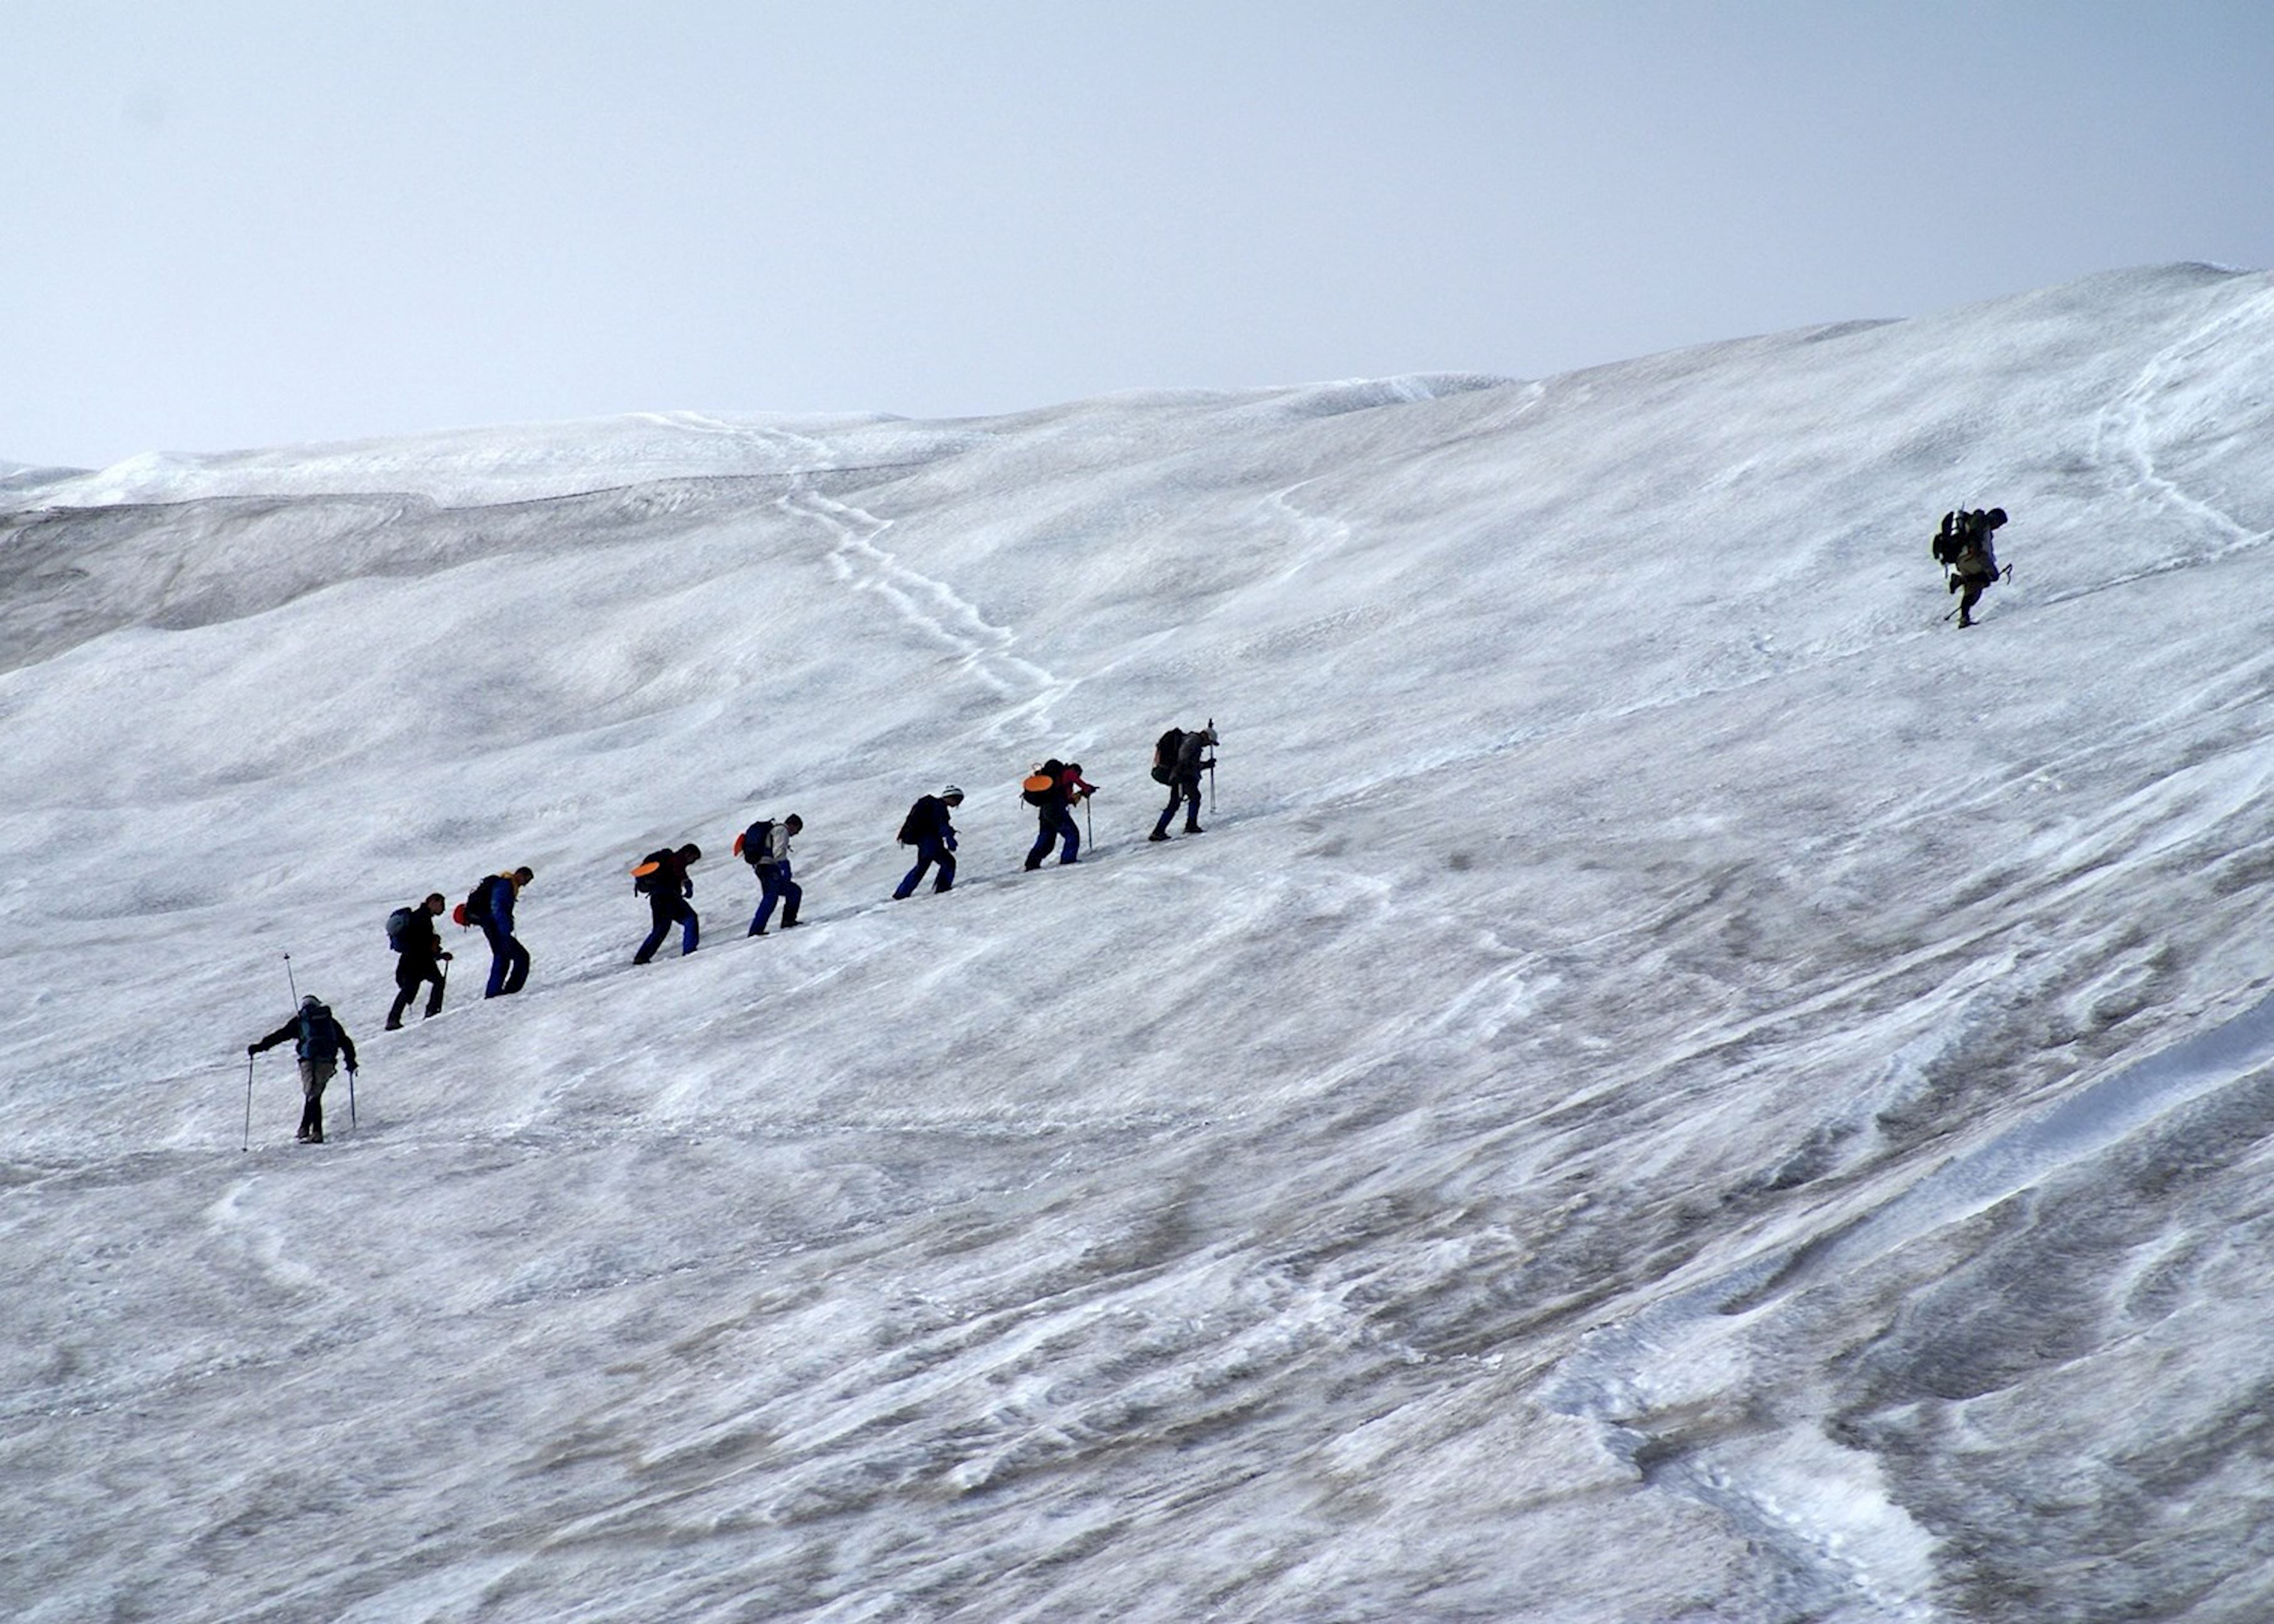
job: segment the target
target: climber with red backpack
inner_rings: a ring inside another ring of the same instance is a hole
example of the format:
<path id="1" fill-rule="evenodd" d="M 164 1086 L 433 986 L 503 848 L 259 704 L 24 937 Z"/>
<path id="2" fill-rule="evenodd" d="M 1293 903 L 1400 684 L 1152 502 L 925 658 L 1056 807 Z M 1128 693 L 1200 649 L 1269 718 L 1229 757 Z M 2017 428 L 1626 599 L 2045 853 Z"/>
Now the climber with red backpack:
<path id="1" fill-rule="evenodd" d="M 753 869 L 761 889 L 761 898 L 747 934 L 752 937 L 767 934 L 769 922 L 778 903 L 781 905 L 781 929 L 796 928 L 802 891 L 791 875 L 790 840 L 803 830 L 802 818 L 794 813 L 778 823 L 769 819 L 755 820 L 735 841 L 734 849 Z"/>
<path id="2" fill-rule="evenodd" d="M 493 951 L 493 963 L 484 995 L 486 998 L 516 993 L 523 989 L 531 966 L 530 954 L 514 935 L 514 908 L 520 891 L 533 880 L 533 872 L 525 866 L 486 877 L 475 887 L 465 901 L 454 910 L 453 919 L 463 927 L 480 927 Z"/>

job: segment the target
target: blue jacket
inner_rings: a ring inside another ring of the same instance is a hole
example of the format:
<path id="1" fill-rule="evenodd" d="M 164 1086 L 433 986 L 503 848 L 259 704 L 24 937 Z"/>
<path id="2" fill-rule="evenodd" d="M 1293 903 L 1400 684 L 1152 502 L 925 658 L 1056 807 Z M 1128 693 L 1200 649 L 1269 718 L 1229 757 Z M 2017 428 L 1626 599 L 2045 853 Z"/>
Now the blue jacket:
<path id="1" fill-rule="evenodd" d="M 510 876 L 501 874 L 492 877 L 486 883 L 485 901 L 489 917 L 498 929 L 508 935 L 513 930 L 513 914 L 517 891 Z"/>

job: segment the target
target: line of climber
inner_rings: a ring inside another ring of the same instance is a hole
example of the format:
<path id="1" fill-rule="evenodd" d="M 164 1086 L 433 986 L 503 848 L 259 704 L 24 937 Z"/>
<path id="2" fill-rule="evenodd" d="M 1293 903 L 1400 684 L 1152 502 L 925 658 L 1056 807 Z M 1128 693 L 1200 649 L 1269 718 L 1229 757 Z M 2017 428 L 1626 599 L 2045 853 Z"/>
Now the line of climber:
<path id="1" fill-rule="evenodd" d="M 386 923 L 388 944 L 397 955 L 396 996 L 384 1024 L 396 1031 L 425 989 L 424 1018 L 440 1011 L 452 955 L 444 947 L 435 922 L 448 911 L 461 927 L 482 929 L 493 956 L 484 997 L 507 996 L 525 986 L 531 958 L 515 933 L 515 904 L 535 874 L 525 866 L 484 877 L 453 911 L 440 891 L 392 912 Z M 358 1065 L 353 1041 L 330 1008 L 310 994 L 283 1026 L 248 1046 L 248 1059 L 286 1041 L 294 1043 L 304 1100 L 298 1142 L 323 1144 L 322 1096 L 343 1058 L 351 1082 Z M 634 964 L 646 965 L 678 925 L 683 954 L 696 951 L 701 936 L 689 868 L 703 854 L 692 843 L 651 853 L 631 868 L 635 890 L 651 902 L 651 930 L 634 955 Z M 1082 835 L 1073 812 L 1096 793 L 1079 763 L 1053 758 L 1037 764 L 1021 786 L 1022 799 L 1037 811 L 1037 833 L 1023 863 L 1028 872 L 1039 868 L 1056 846 L 1061 865 L 1079 862 Z M 794 813 L 778 821 L 760 817 L 734 838 L 734 850 L 753 868 L 761 894 L 747 935 L 766 936 L 778 907 L 781 929 L 797 927 L 802 892 L 792 872 L 791 841 L 805 826 Z M 1213 774 L 1217 733 L 1212 719 L 1200 730 L 1168 729 L 1155 746 L 1151 775 L 1170 792 L 1148 840 L 1166 841 L 1178 812 L 1185 812 L 1184 832 L 1200 834 L 1201 777 Z M 953 890 L 958 838 L 952 817 L 965 793 L 953 783 L 916 799 L 901 823 L 897 841 L 915 850 L 915 862 L 891 895 L 903 901 L 931 874 L 935 894 Z M 252 1076 L 248 1069 L 246 1132 L 250 1146 Z"/>
<path id="2" fill-rule="evenodd" d="M 398 1030 L 423 989 L 426 1018 L 441 1009 L 450 959 L 435 924 L 449 906 L 438 891 L 416 906 L 396 908 L 388 921 L 388 944 L 397 955 L 396 997 L 386 1020 L 388 1030 Z M 690 843 L 651 852 L 630 869 L 635 891 L 650 903 L 650 931 L 632 956 L 637 966 L 649 963 L 678 928 L 682 955 L 696 951 L 702 936 L 690 870 L 704 853 Z M 763 937 L 772 928 L 796 929 L 804 892 L 794 875 L 792 842 L 805 828 L 802 816 L 758 817 L 735 837 L 733 851 L 751 867 L 761 893 L 746 935 Z M 457 924 L 482 929 L 493 955 L 484 997 L 507 996 L 525 986 L 531 959 L 515 930 L 515 904 L 535 875 L 525 866 L 484 877 L 450 914 Z M 1028 872 L 1040 868 L 1055 847 L 1060 865 L 1079 862 L 1082 831 L 1073 815 L 1096 792 L 1079 763 L 1052 758 L 1038 763 L 1021 785 L 1021 798 L 1037 811 L 1037 832 L 1022 865 Z M 1212 719 L 1201 729 L 1170 728 L 1156 741 L 1150 774 L 1169 793 L 1148 840 L 1165 841 L 1180 810 L 1184 833 L 1201 834 L 1201 777 L 1213 772 L 1218 735 Z M 952 782 L 911 804 L 896 838 L 914 853 L 914 862 L 892 894 L 896 901 L 908 898 L 930 875 L 935 894 L 953 891 L 959 865 L 953 814 L 964 801 L 963 789 Z"/>

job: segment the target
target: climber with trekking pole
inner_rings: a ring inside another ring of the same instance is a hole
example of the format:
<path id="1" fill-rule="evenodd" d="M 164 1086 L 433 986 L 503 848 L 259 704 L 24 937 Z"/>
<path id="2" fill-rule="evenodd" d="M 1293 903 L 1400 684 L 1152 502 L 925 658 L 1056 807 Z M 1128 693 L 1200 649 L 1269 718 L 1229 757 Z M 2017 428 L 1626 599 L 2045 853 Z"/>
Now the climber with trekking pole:
<path id="1" fill-rule="evenodd" d="M 304 1110 L 297 1139 L 299 1143 L 323 1144 L 321 1101 L 324 1089 L 343 1058 L 350 1080 L 351 1127 L 356 1120 L 352 1085 L 358 1064 L 354 1041 L 324 1004 L 312 993 L 300 1000 L 296 1014 L 279 1028 L 248 1047 L 249 1058 L 290 1039 L 294 1041 L 303 1087 Z M 251 1104 L 251 1069 L 249 1061 L 246 1142 L 249 1149 Z"/>
<path id="2" fill-rule="evenodd" d="M 1958 628 L 1966 628 L 1974 624 L 1972 611 L 1988 587 L 2001 579 L 2011 582 L 2011 565 L 2000 568 L 1994 553 L 1992 534 L 2008 521 L 2002 507 L 1985 510 L 1955 508 L 1946 513 L 1931 545 L 1933 556 L 1947 571 L 1946 590 L 1964 593 L 1954 613 Z"/>
<path id="3" fill-rule="evenodd" d="M 1022 800 L 1038 809 L 1038 833 L 1023 862 L 1026 871 L 1037 869 L 1055 843 L 1060 846 L 1060 865 L 1078 863 L 1082 833 L 1072 816 L 1072 806 L 1084 802 L 1096 789 L 1082 778 L 1081 764 L 1051 758 L 1041 763 L 1021 785 Z"/>
<path id="4" fill-rule="evenodd" d="M 422 1019 L 433 1017 L 442 1007 L 450 953 L 443 949 L 434 922 L 448 906 L 442 893 L 430 893 L 418 907 L 401 906 L 392 912 L 387 921 L 388 944 L 399 955 L 394 980 L 399 990 L 385 1021 L 385 1030 L 399 1030 L 421 987 L 430 984 L 433 990 L 425 1005 Z"/>
<path id="5" fill-rule="evenodd" d="M 1218 739 L 1211 718 L 1204 729 L 1188 732 L 1179 727 L 1171 727 L 1157 740 L 1151 772 L 1155 780 L 1169 786 L 1169 799 L 1148 839 L 1157 843 L 1170 839 L 1169 827 L 1180 807 L 1186 811 L 1185 833 L 1204 832 L 1197 819 L 1201 799 L 1199 780 L 1203 769 L 1209 774 L 1212 813 L 1215 759 L 1209 753 Z"/>

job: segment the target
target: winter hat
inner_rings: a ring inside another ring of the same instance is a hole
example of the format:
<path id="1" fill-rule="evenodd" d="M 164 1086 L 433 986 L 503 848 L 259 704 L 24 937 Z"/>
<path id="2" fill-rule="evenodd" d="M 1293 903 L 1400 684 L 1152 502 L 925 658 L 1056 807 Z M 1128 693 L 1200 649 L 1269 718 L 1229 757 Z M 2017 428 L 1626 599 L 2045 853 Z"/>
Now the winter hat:
<path id="1" fill-rule="evenodd" d="M 965 793 L 959 786 L 950 783 L 939 792 L 939 798 L 943 801 L 960 801 Z"/>

